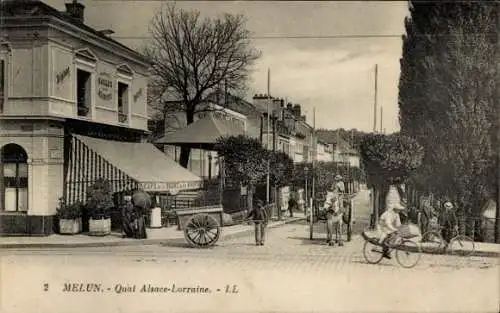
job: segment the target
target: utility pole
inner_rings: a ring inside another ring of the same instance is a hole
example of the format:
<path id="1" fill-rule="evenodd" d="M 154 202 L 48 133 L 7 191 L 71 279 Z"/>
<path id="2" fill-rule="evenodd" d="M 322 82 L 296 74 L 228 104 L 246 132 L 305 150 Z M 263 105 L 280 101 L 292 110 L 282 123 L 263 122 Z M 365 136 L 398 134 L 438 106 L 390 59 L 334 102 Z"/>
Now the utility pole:
<path id="1" fill-rule="evenodd" d="M 375 76 L 374 101 L 374 117 L 373 132 L 375 133 L 377 129 L 376 130 L 377 120 L 377 99 L 378 85 L 377 87 L 378 81 L 378 64 L 376 64 L 375 67 Z"/>
<path id="2" fill-rule="evenodd" d="M 373 223 L 374 224 L 370 226 L 374 226 L 377 225 L 378 221 L 379 209 L 378 207 L 380 192 L 376 186 L 373 186 L 372 190 L 371 195 L 373 202 Z M 378 64 L 376 64 L 375 67 L 375 75 L 374 96 L 374 119 L 373 132 L 376 133 L 377 129 L 376 127 L 377 123 L 377 103 L 378 81 Z"/>
<path id="3" fill-rule="evenodd" d="M 383 133 L 383 106 L 381 106 L 380 109 L 380 132 Z"/>
<path id="4" fill-rule="evenodd" d="M 268 69 L 267 86 L 267 130 L 266 134 L 267 142 L 267 149 L 269 150 L 271 146 L 270 139 L 270 103 L 271 99 L 270 94 L 270 69 Z M 267 167 L 266 186 L 266 204 L 270 204 L 270 161 L 268 158 L 267 163 Z"/>
<path id="5" fill-rule="evenodd" d="M 313 126 L 312 137 L 313 141 L 312 143 L 313 147 L 312 172 L 311 170 L 312 176 L 312 186 L 310 211 L 310 238 L 312 241 L 313 235 L 313 223 L 314 217 L 313 219 L 315 208 L 315 166 L 317 154 L 317 144 L 316 135 L 315 114 L 315 107 L 313 107 Z"/>

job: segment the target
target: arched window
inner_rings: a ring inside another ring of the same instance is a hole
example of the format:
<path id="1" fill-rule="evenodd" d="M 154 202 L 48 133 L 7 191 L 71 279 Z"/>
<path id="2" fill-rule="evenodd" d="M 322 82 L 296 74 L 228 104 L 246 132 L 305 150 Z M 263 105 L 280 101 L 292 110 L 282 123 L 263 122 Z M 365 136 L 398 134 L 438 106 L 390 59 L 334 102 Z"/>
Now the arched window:
<path id="1" fill-rule="evenodd" d="M 1 149 L 2 181 L 2 210 L 8 212 L 26 212 L 28 209 L 28 173 L 27 154 L 23 148 L 16 144 L 7 144 Z"/>

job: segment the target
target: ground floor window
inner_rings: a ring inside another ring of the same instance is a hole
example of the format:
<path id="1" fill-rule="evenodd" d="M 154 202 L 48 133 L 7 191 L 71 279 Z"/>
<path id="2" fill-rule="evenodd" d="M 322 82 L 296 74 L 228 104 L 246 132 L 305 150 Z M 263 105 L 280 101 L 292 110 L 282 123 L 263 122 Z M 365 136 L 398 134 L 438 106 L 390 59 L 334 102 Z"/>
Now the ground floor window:
<path id="1" fill-rule="evenodd" d="M 28 173 L 27 154 L 23 148 L 16 144 L 7 144 L 1 150 L 1 189 L 1 210 L 8 212 L 26 212 L 28 209 Z"/>

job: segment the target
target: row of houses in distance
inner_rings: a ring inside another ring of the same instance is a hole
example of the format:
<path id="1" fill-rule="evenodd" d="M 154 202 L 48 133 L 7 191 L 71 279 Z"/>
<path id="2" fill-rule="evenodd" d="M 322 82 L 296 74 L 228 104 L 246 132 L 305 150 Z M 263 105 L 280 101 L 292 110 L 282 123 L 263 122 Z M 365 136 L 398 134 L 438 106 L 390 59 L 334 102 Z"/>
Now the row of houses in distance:
<path id="1" fill-rule="evenodd" d="M 316 161 L 349 163 L 350 165 L 359 167 L 359 155 L 344 142 L 327 143 L 318 139 L 315 135 L 313 127 L 307 122 L 306 116 L 302 114 L 302 109 L 299 104 L 285 103 L 284 99 L 272 97 L 262 94 L 254 95 L 251 103 L 240 97 L 220 92 L 209 95 L 205 100 L 195 117 L 193 124 L 187 126 L 185 114 L 181 112 L 169 114 L 164 120 L 165 141 L 159 140 L 159 142 L 168 143 L 162 146 L 164 152 L 179 162 L 180 152 L 180 147 L 169 143 L 196 142 L 210 139 L 200 137 L 212 133 L 212 140 L 216 137 L 222 135 L 235 135 L 244 134 L 261 141 L 265 148 L 286 153 L 295 163 Z M 188 169 L 201 177 L 211 177 L 218 173 L 218 161 L 216 152 L 193 148 L 191 152 Z"/>

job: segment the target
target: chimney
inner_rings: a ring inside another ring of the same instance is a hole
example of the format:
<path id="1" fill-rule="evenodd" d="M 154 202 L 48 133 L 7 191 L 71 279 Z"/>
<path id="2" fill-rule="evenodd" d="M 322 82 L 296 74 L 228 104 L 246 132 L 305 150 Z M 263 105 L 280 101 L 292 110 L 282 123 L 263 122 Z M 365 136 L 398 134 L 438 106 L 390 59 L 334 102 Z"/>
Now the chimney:
<path id="1" fill-rule="evenodd" d="M 301 115 L 301 106 L 299 104 L 295 104 L 293 108 L 293 112 L 295 116 L 296 117 L 300 119 Z"/>
<path id="2" fill-rule="evenodd" d="M 82 23 L 84 23 L 84 12 L 85 6 L 82 4 L 77 2 L 77 0 L 74 0 L 70 3 L 65 3 L 66 8 L 66 12 L 68 15 Z"/>

